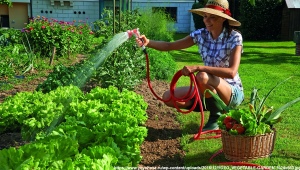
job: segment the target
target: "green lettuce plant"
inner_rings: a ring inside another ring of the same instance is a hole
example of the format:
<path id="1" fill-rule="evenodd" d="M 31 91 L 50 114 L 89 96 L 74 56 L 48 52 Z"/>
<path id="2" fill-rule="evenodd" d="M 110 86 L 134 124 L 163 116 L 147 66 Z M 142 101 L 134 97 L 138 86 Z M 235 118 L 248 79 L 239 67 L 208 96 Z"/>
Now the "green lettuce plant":
<path id="1" fill-rule="evenodd" d="M 281 121 L 282 120 L 281 113 L 285 111 L 288 108 L 300 101 L 300 96 L 276 109 L 272 106 L 267 106 L 265 103 L 270 95 L 277 87 L 285 82 L 291 78 L 291 76 L 283 81 L 274 86 L 264 97 L 260 98 L 258 94 L 258 88 L 253 88 L 250 98 L 249 107 L 248 109 L 230 108 L 221 100 L 219 96 L 213 93 L 212 91 L 208 90 L 205 92 L 209 92 L 218 102 L 221 108 L 224 110 L 225 114 L 221 115 L 218 120 L 219 129 L 228 131 L 231 134 L 236 134 L 252 136 L 262 134 L 270 133 L 273 129 L 273 125 Z"/>

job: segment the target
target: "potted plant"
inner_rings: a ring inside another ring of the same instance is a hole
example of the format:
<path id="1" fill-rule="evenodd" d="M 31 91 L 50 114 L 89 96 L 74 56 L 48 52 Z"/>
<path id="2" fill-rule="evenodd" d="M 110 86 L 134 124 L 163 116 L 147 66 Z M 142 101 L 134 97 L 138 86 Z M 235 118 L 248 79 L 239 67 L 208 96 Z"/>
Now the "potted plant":
<path id="1" fill-rule="evenodd" d="M 267 106 L 265 103 L 267 99 L 275 88 L 287 81 L 290 77 L 274 86 L 266 95 L 261 98 L 258 94 L 258 89 L 254 88 L 252 91 L 251 95 L 248 109 L 228 108 L 224 102 L 215 94 L 211 91 L 207 90 L 218 102 L 221 106 L 225 112 L 225 114 L 221 115 L 218 120 L 218 124 L 221 131 L 222 137 L 223 151 L 227 159 L 234 161 L 245 161 L 258 158 L 267 157 L 272 153 L 274 146 L 276 135 L 276 130 L 274 127 L 274 125 L 282 120 L 281 113 L 291 106 L 300 101 L 300 97 L 297 98 L 285 104 L 279 108 L 275 110 L 272 106 Z"/>

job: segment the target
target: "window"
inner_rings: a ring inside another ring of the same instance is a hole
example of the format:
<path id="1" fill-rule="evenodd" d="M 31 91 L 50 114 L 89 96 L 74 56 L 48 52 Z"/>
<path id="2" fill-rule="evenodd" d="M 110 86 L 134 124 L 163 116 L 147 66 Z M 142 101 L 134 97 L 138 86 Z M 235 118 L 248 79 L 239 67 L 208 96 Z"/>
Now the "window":
<path id="1" fill-rule="evenodd" d="M 163 11 L 167 14 L 172 18 L 174 22 L 177 22 L 177 7 L 152 7 L 152 10 L 153 12 L 158 11 Z"/>

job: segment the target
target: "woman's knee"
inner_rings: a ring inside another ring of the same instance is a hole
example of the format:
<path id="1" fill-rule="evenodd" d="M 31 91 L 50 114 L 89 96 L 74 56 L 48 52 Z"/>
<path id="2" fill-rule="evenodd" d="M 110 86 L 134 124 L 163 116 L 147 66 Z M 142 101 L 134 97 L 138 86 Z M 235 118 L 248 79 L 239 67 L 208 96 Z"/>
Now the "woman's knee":
<path id="1" fill-rule="evenodd" d="M 198 83 L 203 84 L 207 84 L 207 83 L 209 79 L 209 77 L 208 73 L 204 72 L 198 72 L 196 75 L 196 79 Z"/>
<path id="2" fill-rule="evenodd" d="M 173 103 L 170 101 L 168 101 L 170 98 L 170 91 L 165 91 L 162 97 L 163 101 L 167 101 L 167 102 L 163 102 L 168 106 L 173 106 Z"/>
<path id="3" fill-rule="evenodd" d="M 170 91 L 165 91 L 163 94 L 162 98 L 164 101 L 169 99 L 170 97 Z"/>

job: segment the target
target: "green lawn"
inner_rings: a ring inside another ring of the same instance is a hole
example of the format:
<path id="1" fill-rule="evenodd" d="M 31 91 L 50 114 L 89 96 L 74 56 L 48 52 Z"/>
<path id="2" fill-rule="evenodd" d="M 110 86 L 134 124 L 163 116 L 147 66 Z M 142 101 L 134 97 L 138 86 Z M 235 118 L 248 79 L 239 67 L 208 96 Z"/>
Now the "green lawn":
<path id="1" fill-rule="evenodd" d="M 295 98 L 300 96 L 300 56 L 295 56 L 295 43 L 291 41 L 285 42 L 249 42 L 245 40 L 239 73 L 242 79 L 246 97 L 241 107 L 247 107 L 252 88 L 255 87 L 259 89 L 259 94 L 264 95 L 274 86 L 279 82 L 293 75 L 294 77 L 278 87 L 270 96 L 266 104 L 275 108 L 279 107 Z M 300 122 L 300 102 L 293 106 L 282 113 L 283 121 L 275 125 L 277 131 L 277 135 L 274 150 L 271 157 L 258 159 L 249 162 L 265 166 L 295 166 L 300 167 L 300 145 L 299 141 L 300 135 L 300 130 L 299 126 Z M 185 166 L 212 166 L 209 159 L 212 155 L 222 148 L 221 139 L 195 140 L 191 140 L 194 134 L 198 132 L 200 121 L 200 114 L 194 112 L 189 114 L 178 114 L 178 119 L 182 125 L 183 135 L 181 143 L 183 148 L 186 152 L 185 161 Z M 202 60 L 199 56 L 197 46 L 195 46 L 184 50 L 171 52 L 175 59 L 178 65 L 178 71 L 185 65 L 202 64 Z M 181 78 L 177 84 L 178 87 L 189 83 L 189 78 Z M 213 161 L 222 162 L 227 161 L 222 153 Z M 205 117 L 208 118 L 208 113 L 205 113 Z"/>

